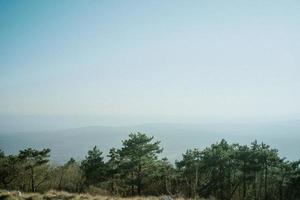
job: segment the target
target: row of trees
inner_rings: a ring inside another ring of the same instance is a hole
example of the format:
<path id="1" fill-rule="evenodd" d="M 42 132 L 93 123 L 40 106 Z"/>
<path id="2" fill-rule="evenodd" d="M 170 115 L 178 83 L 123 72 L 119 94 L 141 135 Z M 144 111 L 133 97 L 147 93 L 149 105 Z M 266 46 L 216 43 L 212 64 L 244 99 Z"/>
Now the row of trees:
<path id="1" fill-rule="evenodd" d="M 18 155 L 5 155 L 1 150 L 0 155 L 0 187 L 11 190 L 15 189 L 26 191 L 43 191 L 51 189 L 64 190 L 72 192 L 84 192 L 91 186 L 103 189 L 111 194 L 124 196 L 139 195 L 163 195 L 161 194 L 184 196 L 189 198 L 206 197 L 213 196 L 218 199 L 225 200 L 244 200 L 248 199 L 261 200 L 293 200 L 300 199 L 300 161 L 291 162 L 279 157 L 278 151 L 263 143 L 259 144 L 255 141 L 249 145 L 229 144 L 224 140 L 214 144 L 204 150 L 194 149 L 189 149 L 182 155 L 182 159 L 172 164 L 165 158 L 158 157 L 162 150 L 159 141 L 153 141 L 153 137 L 140 133 L 129 134 L 128 140 L 122 141 L 122 147 L 118 149 L 112 148 L 109 152 L 107 161 L 105 163 L 103 154 L 96 146 L 88 152 L 84 160 L 79 162 L 71 158 L 65 165 L 55 166 L 49 164 L 50 149 L 44 149 L 40 151 L 29 148 L 21 151 Z"/>

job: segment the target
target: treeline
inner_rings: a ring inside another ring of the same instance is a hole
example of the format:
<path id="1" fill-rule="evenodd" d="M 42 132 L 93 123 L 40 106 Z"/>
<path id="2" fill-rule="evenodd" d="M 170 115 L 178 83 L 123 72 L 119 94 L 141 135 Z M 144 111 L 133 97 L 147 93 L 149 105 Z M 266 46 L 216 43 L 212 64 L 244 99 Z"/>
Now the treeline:
<path id="1" fill-rule="evenodd" d="M 18 155 L 6 155 L 0 150 L 0 187 L 5 189 L 38 192 L 46 191 L 50 189 L 63 190 L 71 192 L 83 192 L 92 187 L 100 189 L 114 195 L 128 196 L 141 195 L 166 195 L 183 196 L 189 198 L 208 197 L 212 196 L 221 200 L 295 200 L 300 199 L 300 161 L 291 162 L 279 157 L 278 151 L 263 143 L 254 142 L 249 145 L 229 144 L 223 140 L 208 147 L 203 150 L 195 149 L 189 149 L 182 156 L 181 160 L 176 161 L 175 164 L 170 163 L 167 158 L 159 158 L 159 154 L 163 151 L 158 140 L 153 142 L 153 138 L 141 133 L 131 133 L 128 139 L 122 141 L 122 147 L 118 149 L 112 148 L 109 152 L 107 161 L 105 163 L 103 154 L 96 146 L 88 152 L 84 160 L 80 162 L 71 158 L 65 165 L 55 166 L 49 164 L 50 149 L 37 150 L 29 148 L 20 151 Z"/>

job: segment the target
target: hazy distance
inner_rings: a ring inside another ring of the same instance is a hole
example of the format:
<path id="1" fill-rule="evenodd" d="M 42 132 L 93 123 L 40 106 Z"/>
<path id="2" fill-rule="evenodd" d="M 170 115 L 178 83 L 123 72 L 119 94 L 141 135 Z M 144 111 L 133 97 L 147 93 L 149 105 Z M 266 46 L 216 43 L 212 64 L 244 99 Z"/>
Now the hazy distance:
<path id="1" fill-rule="evenodd" d="M 165 136 L 174 137 L 187 133 L 191 137 L 198 136 L 197 144 L 185 139 L 181 151 L 190 144 L 195 146 L 214 142 L 223 137 L 247 143 L 258 137 L 278 146 L 285 156 L 296 157 L 297 147 L 293 147 L 294 141 L 299 141 L 300 97 L 300 67 L 300 30 L 299 1 L 219 1 L 215 2 L 205 1 L 78 1 L 12 1 L 0 0 L 0 125 L 1 147 L 10 152 L 15 152 L 18 147 L 34 144 L 35 135 L 59 137 L 50 133 L 57 131 L 73 130 L 77 133 L 78 128 L 94 126 L 99 127 L 108 126 L 115 130 L 118 140 L 131 131 L 144 131 L 162 138 L 170 147 L 176 143 L 169 142 Z M 91 135 L 83 133 L 80 138 L 86 142 L 77 157 L 81 156 L 91 144 L 92 135 L 100 139 L 97 143 L 102 144 L 100 137 L 105 131 L 100 128 Z M 142 124 L 156 124 L 155 128 L 136 128 Z M 22 143 L 12 145 L 20 137 L 30 139 Z M 161 124 L 170 124 L 168 130 L 162 128 Z M 207 125 L 214 134 L 206 133 Z M 196 130 L 191 131 L 189 126 L 196 125 Z M 178 132 L 178 124 L 184 124 L 182 128 Z M 287 120 L 289 125 L 282 126 Z M 108 131 L 113 138 L 113 131 Z"/>
<path id="2" fill-rule="evenodd" d="M 299 57 L 300 47 L 299 24 L 300 20 L 299 13 L 300 1 L 283 2 L 255 1 L 247 2 L 229 1 L 216 3 L 205 1 L 149 1 L 129 1 L 123 2 L 105 1 L 65 1 L 61 2 L 45 1 L 29 1 L 23 2 L 0 0 L 0 115 L 49 115 L 88 116 L 99 115 L 122 119 L 127 117 L 138 120 L 143 117 L 144 122 L 183 121 L 205 119 L 269 118 L 293 115 L 300 113 L 300 100 Z M 121 124 L 123 120 L 116 120 L 114 124 Z"/>

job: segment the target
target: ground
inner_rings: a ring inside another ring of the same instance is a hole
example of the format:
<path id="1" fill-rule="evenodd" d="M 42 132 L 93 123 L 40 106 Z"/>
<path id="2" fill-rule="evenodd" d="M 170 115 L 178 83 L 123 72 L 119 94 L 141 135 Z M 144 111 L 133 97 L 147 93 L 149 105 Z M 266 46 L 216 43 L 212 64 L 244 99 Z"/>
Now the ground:
<path id="1" fill-rule="evenodd" d="M 17 191 L 12 191 L 0 190 L 0 200 L 162 200 L 165 198 L 161 197 L 155 197 L 151 196 L 145 197 L 129 197 L 127 198 L 115 196 L 101 195 L 92 195 L 85 193 L 81 194 L 77 194 L 60 191 L 51 190 L 43 194 L 37 193 L 24 193 Z M 182 198 L 177 198 L 173 200 L 185 200 Z"/>

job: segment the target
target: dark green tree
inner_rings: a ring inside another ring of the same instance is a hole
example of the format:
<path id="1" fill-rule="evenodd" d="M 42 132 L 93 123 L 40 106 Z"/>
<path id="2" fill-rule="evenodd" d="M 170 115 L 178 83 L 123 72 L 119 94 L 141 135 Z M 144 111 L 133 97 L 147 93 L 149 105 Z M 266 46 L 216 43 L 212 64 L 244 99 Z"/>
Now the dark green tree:
<path id="1" fill-rule="evenodd" d="M 29 171 L 31 190 L 33 192 L 35 192 L 40 185 L 47 180 L 48 174 L 47 170 L 42 170 L 42 172 L 40 173 L 36 173 L 37 169 L 45 165 L 49 162 L 50 153 L 50 149 L 44 149 L 40 151 L 34 149 L 28 148 L 20 151 L 18 157 L 22 163 L 22 164 L 27 172 L 27 170 Z"/>
<path id="2" fill-rule="evenodd" d="M 123 147 L 119 151 L 121 161 L 121 165 L 123 173 L 126 173 L 128 179 L 131 186 L 131 194 L 134 195 L 135 193 L 135 186 L 137 189 L 137 194 L 141 196 L 143 185 L 144 180 L 150 170 L 153 164 L 157 159 L 158 154 L 162 152 L 162 148 L 159 146 L 160 142 L 158 141 L 152 143 L 153 137 L 149 137 L 145 134 L 139 132 L 137 133 L 132 133 L 129 135 L 129 139 L 122 141 Z"/>
<path id="3" fill-rule="evenodd" d="M 19 170 L 18 160 L 17 156 L 9 155 L 10 156 L 5 156 L 4 152 L 1 150 L 0 151 L 0 187 L 9 189 L 13 189 L 15 188 L 11 188 L 10 185 L 13 181 L 17 179 L 20 169 Z"/>
<path id="4" fill-rule="evenodd" d="M 119 191 L 120 189 L 118 188 L 122 188 L 122 181 L 120 177 L 120 156 L 118 152 L 115 148 L 111 148 L 108 155 L 109 160 L 106 164 L 107 168 L 107 175 L 109 187 L 109 191 L 113 194 L 114 194 L 118 195 L 120 191 Z"/>
<path id="5" fill-rule="evenodd" d="M 201 153 L 198 149 L 194 149 L 192 150 L 187 150 L 187 151 L 183 156 L 182 160 L 176 162 L 176 165 L 179 170 L 178 172 L 181 173 L 182 179 L 183 187 L 186 186 L 187 195 L 190 199 L 192 197 L 194 198 L 197 194 L 198 187 L 200 175 L 201 165 Z"/>
<path id="6" fill-rule="evenodd" d="M 169 162 L 167 158 L 162 158 L 164 159 L 158 160 L 156 161 L 151 164 L 151 170 L 147 172 L 149 174 L 148 175 L 144 180 L 143 194 L 148 195 L 171 195 L 176 193 L 175 189 L 176 189 L 175 185 L 176 177 L 176 172 L 173 165 Z"/>
<path id="7" fill-rule="evenodd" d="M 88 151 L 88 155 L 85 158 L 81 163 L 81 168 L 86 178 L 86 184 L 87 186 L 92 185 L 96 185 L 104 181 L 105 180 L 106 172 L 106 167 L 103 159 L 104 159 L 102 155 L 103 154 L 95 145 L 93 149 Z"/>

